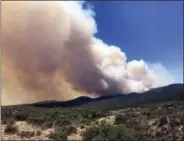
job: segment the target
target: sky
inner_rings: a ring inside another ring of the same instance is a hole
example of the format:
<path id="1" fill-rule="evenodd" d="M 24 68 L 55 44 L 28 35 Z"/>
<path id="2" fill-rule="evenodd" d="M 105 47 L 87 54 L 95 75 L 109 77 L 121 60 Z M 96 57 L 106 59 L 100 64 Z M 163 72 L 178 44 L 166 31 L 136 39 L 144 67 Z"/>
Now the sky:
<path id="1" fill-rule="evenodd" d="M 126 53 L 128 61 L 133 60 L 139 60 L 143 59 L 147 62 L 155 63 L 159 63 L 163 65 L 169 72 L 173 74 L 175 78 L 178 83 L 183 83 L 183 49 L 183 11 L 182 2 L 161 1 L 151 1 L 147 2 L 143 1 L 118 1 L 114 2 L 97 1 L 88 3 L 89 5 L 93 7 L 95 14 L 95 18 L 97 25 L 98 31 L 95 36 L 101 39 L 108 44 L 116 45 L 122 49 L 122 51 Z"/>

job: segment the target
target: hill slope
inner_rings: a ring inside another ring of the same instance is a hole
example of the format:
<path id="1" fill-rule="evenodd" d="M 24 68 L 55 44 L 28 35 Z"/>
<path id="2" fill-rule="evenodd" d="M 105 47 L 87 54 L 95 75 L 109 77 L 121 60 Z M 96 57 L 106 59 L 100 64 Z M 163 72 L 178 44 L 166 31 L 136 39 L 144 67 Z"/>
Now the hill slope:
<path id="1" fill-rule="evenodd" d="M 158 102 L 174 100 L 183 100 L 184 98 L 184 89 L 183 84 L 173 84 L 168 86 L 153 89 L 146 92 L 140 94 L 138 93 L 133 93 L 125 95 L 121 94 L 112 95 L 108 96 L 104 96 L 96 98 L 84 97 L 86 96 L 79 97 L 75 99 L 67 101 L 44 101 L 36 103 L 23 105 L 26 106 L 45 107 L 49 108 L 58 107 L 63 107 L 83 106 L 83 105 L 89 107 L 96 107 L 107 108 L 112 106 L 112 108 L 117 108 L 122 106 L 122 102 L 125 107 L 125 105 L 129 106 L 137 104 L 142 104 L 152 102 Z"/>

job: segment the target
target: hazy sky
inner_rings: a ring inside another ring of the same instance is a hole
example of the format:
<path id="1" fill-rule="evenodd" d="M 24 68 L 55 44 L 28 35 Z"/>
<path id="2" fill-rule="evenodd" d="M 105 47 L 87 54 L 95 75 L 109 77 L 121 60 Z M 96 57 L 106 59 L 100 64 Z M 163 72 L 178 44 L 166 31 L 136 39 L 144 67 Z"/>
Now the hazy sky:
<path id="1" fill-rule="evenodd" d="M 100 2 L 92 2 L 90 3 L 94 8 L 96 15 L 95 17 L 98 29 L 96 37 L 103 39 L 106 43 L 111 44 L 118 46 L 127 54 L 128 60 L 138 60 L 142 59 L 148 62 L 157 63 L 161 63 L 168 71 L 172 73 L 178 82 L 183 82 L 183 52 L 182 48 L 183 42 L 183 11 L 182 2 L 161 2 L 157 1 L 143 2 L 138 1 L 130 2 L 126 1 L 108 2 L 102 1 Z"/>

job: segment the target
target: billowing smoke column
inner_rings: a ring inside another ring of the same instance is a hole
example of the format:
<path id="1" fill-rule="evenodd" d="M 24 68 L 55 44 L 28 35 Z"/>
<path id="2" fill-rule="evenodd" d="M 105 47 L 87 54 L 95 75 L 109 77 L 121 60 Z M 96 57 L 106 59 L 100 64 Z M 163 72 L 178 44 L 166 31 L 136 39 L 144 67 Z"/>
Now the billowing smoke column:
<path id="1" fill-rule="evenodd" d="M 154 71 L 157 69 L 149 69 L 149 64 L 145 63 L 143 60 L 127 62 L 125 53 L 121 51 L 121 49 L 115 46 L 110 46 L 106 44 L 101 40 L 94 37 L 94 35 L 97 31 L 96 23 L 94 18 L 95 14 L 91 9 L 83 9 L 84 2 L 34 1 L 3 1 L 1 6 L 2 10 L 2 94 L 2 105 L 11 104 L 29 103 L 44 100 L 49 100 L 53 99 L 60 100 L 66 100 L 83 95 L 100 95 L 111 94 L 119 92 L 126 94 L 132 92 L 140 92 L 148 90 L 151 88 L 162 86 L 173 82 L 166 70 L 160 65 L 159 71 Z M 159 66 L 157 64 L 153 66 Z"/>

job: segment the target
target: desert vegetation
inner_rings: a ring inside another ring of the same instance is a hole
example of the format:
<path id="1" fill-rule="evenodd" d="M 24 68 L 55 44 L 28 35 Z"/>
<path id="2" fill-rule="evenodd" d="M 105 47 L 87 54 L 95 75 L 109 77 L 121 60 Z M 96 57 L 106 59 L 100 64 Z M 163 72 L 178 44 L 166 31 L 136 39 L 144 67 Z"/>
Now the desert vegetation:
<path id="1" fill-rule="evenodd" d="M 3 127 L 2 130 L 2 139 L 12 139 L 7 137 L 12 135 L 16 135 L 15 139 L 28 139 L 60 140 L 65 141 L 69 140 L 98 141 L 103 141 L 101 140 L 110 141 L 136 141 L 140 140 L 144 141 L 160 140 L 167 141 L 171 139 L 174 140 L 184 140 L 183 133 L 183 101 L 168 101 L 170 102 L 158 103 L 154 103 L 121 108 L 113 110 L 101 110 L 97 108 L 90 109 L 83 106 L 82 107 L 64 108 L 43 108 L 27 106 L 10 106 L 2 107 L 2 117 L 1 122 Z M 19 123 L 24 123 L 27 127 L 31 126 L 33 130 L 18 130 L 23 126 Z"/>

